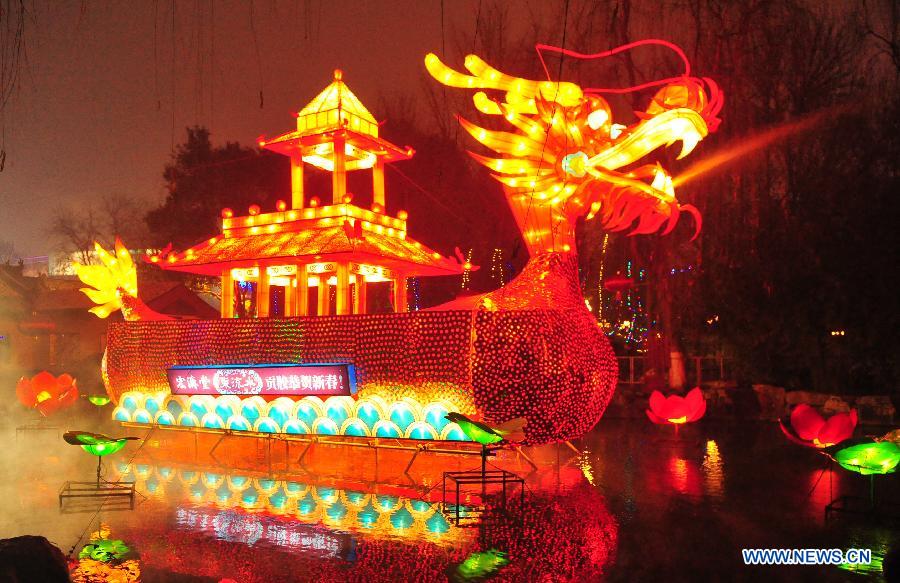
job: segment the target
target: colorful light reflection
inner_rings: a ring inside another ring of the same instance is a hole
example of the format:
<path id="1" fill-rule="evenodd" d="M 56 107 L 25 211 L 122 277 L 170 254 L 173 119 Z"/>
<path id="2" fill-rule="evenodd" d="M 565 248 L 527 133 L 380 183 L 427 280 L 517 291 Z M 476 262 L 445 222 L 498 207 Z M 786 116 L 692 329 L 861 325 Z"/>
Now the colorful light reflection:
<path id="1" fill-rule="evenodd" d="M 454 527 L 439 511 L 439 503 L 400 495 L 372 493 L 323 485 L 313 485 L 295 481 L 167 467 L 123 463 L 115 466 L 120 480 L 134 479 L 138 491 L 153 499 L 180 499 L 190 502 L 191 506 L 179 506 L 177 517 L 179 526 L 204 532 L 220 539 L 252 545 L 261 539 L 280 546 L 339 550 L 340 545 L 324 535 L 292 526 L 297 524 L 309 526 L 322 525 L 345 532 L 364 532 L 372 536 L 403 539 L 423 539 L 439 544 L 453 545 L 469 539 L 471 531 Z"/>

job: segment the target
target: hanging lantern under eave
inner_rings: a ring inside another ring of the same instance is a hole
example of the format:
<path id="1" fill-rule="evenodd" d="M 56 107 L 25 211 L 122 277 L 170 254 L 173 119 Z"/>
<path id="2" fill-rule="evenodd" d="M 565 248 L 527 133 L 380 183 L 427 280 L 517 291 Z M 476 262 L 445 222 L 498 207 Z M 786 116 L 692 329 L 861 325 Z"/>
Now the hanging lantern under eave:
<path id="1" fill-rule="evenodd" d="M 634 278 L 619 276 L 614 276 L 604 280 L 603 287 L 606 291 L 616 294 L 617 299 L 620 298 L 622 292 L 628 290 L 633 289 L 634 285 Z"/>

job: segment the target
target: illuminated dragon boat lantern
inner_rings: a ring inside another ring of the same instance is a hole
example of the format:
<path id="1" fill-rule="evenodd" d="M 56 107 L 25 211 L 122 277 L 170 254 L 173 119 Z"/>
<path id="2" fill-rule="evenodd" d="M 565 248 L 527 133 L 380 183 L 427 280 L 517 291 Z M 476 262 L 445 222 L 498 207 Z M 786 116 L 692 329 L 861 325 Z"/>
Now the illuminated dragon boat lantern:
<path id="1" fill-rule="evenodd" d="M 163 251 L 147 260 L 164 269 L 222 278 L 222 319 L 205 321 L 165 320 L 139 303 L 124 249 L 102 256 L 103 266 L 78 269 L 101 317 L 121 306 L 127 321 L 110 325 L 104 375 L 118 421 L 244 431 L 466 441 L 470 439 L 448 412 L 494 425 L 525 418 L 525 443 L 543 443 L 578 438 L 599 420 L 612 394 L 617 376 L 615 354 L 580 296 L 573 225 L 581 215 L 597 216 L 605 229 L 622 230 L 637 221 L 635 232 L 672 231 L 682 210 L 700 218 L 693 208 L 676 202 L 670 177 L 657 165 L 634 166 L 656 147 L 682 140 L 685 155 L 716 126 L 721 100 L 713 85 L 687 75 L 665 82 L 639 121 L 630 127 L 616 125 L 603 98 L 570 82 L 540 82 L 506 76 L 472 55 L 465 60 L 471 76 L 452 71 L 430 54 L 425 65 L 437 79 L 451 86 L 506 91 L 505 101 L 495 101 L 482 92 L 475 93 L 475 105 L 486 114 L 504 116 L 516 132 L 493 131 L 462 122 L 473 137 L 502 155 L 498 159 L 476 155 L 500 180 L 532 257 L 521 274 L 502 289 L 410 313 L 406 300 L 407 277 L 462 274 L 474 267 L 434 251 L 407 236 L 407 213 L 386 214 L 384 172 L 386 164 L 411 158 L 413 149 L 397 147 L 379 136 L 380 125 L 335 72 L 334 82 L 297 113 L 297 129 L 258 143 L 291 159 L 291 202 L 277 201 L 275 213 L 253 206 L 246 217 L 222 210 L 222 233 L 182 252 Z M 347 172 L 370 169 L 373 179 L 371 207 L 363 209 L 347 190 Z M 330 204 L 304 190 L 305 164 L 333 174 Z M 301 367 L 333 367 L 318 377 Z M 384 309 L 375 310 L 379 285 Z"/>

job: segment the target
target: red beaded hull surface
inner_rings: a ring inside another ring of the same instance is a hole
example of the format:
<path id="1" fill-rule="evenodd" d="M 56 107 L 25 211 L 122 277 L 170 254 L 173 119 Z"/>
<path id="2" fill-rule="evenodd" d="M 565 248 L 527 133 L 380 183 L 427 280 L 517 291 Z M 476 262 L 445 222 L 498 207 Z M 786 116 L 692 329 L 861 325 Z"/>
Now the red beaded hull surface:
<path id="1" fill-rule="evenodd" d="M 577 279 L 577 255 L 570 253 L 545 253 L 533 257 L 520 275 L 506 286 L 487 295 L 482 301 L 475 328 L 473 383 L 476 408 L 488 419 L 500 421 L 518 417 L 527 417 L 526 436 L 535 443 L 565 440 L 581 436 L 597 423 L 611 398 L 617 381 L 617 360 L 608 340 L 585 305 Z"/>
<path id="2" fill-rule="evenodd" d="M 543 443 L 577 438 L 596 424 L 611 398 L 618 373 L 612 348 L 583 302 L 577 283 L 577 262 L 574 254 L 548 253 L 534 257 L 519 276 L 503 288 L 479 298 L 476 307 L 468 310 L 426 311 L 395 314 L 268 319 L 242 319 L 122 322 L 110 325 L 106 367 L 109 394 L 116 400 L 126 391 L 156 392 L 169 390 L 165 371 L 172 365 L 288 363 L 311 362 L 352 362 L 356 368 L 360 397 L 377 394 L 389 400 L 409 396 L 424 401 L 441 397 L 465 412 L 475 410 L 491 423 L 524 416 L 528 419 L 526 433 L 529 443 Z"/>

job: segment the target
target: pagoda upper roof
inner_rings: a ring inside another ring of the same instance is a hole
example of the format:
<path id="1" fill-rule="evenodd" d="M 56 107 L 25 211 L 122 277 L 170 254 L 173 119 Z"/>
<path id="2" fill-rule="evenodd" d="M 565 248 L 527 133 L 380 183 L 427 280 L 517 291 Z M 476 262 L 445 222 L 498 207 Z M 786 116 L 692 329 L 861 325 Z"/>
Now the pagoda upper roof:
<path id="1" fill-rule="evenodd" d="M 298 125 L 298 131 L 308 134 L 337 129 L 349 125 L 351 130 L 378 138 L 378 123 L 369 111 L 343 81 L 341 71 L 336 69 L 333 82 L 329 85 L 297 113 Z"/>
<path id="2" fill-rule="evenodd" d="M 336 70 L 333 82 L 329 85 L 297 113 L 297 129 L 285 133 L 269 139 L 260 136 L 258 145 L 285 155 L 295 154 L 298 148 L 314 146 L 332 141 L 337 137 L 344 137 L 348 143 L 367 151 L 377 153 L 387 162 L 409 159 L 415 153 L 411 147 L 401 148 L 384 139 L 379 137 L 379 124 L 372 114 L 342 80 L 341 70 Z"/>
<path id="3" fill-rule="evenodd" d="M 223 219 L 223 233 L 179 253 L 171 252 L 166 255 L 151 256 L 148 260 L 164 269 L 208 275 L 221 275 L 222 270 L 228 268 L 345 260 L 390 268 L 409 276 L 429 276 L 461 274 L 465 267 L 454 259 L 446 258 L 424 245 L 407 237 L 405 220 L 362 209 L 350 204 L 284 211 L 253 216 Z"/>

